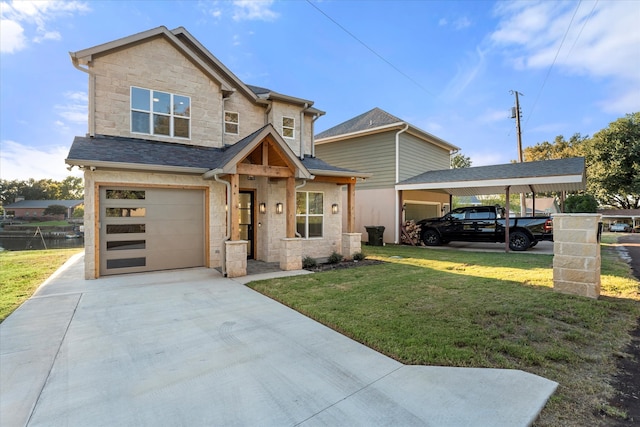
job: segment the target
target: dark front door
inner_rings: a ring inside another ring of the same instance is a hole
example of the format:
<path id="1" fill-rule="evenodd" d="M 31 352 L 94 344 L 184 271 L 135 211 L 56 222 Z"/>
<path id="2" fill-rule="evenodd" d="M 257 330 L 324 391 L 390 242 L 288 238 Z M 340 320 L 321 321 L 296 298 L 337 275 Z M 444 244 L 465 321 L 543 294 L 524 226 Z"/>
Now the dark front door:
<path id="1" fill-rule="evenodd" d="M 239 222 L 240 239 L 248 241 L 247 250 L 247 259 L 254 259 L 254 202 L 254 193 L 251 191 L 241 191 L 239 195 Z"/>

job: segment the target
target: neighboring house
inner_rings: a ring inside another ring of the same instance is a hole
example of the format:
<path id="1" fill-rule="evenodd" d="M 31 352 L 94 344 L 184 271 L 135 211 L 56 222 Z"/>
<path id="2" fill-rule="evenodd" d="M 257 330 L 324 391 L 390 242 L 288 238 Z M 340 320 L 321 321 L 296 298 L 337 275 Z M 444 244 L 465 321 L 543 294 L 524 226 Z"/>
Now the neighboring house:
<path id="1" fill-rule="evenodd" d="M 316 135 L 315 153 L 328 162 L 339 166 L 372 173 L 371 177 L 356 185 L 356 208 L 358 213 L 355 222 L 355 230 L 364 232 L 366 226 L 385 226 L 384 243 L 399 243 L 401 234 L 400 225 L 406 221 L 440 216 L 450 210 L 450 198 L 447 193 L 436 191 L 398 191 L 394 188 L 396 183 L 430 170 L 450 169 L 450 157 L 457 147 L 410 124 L 378 108 L 375 108 Z"/>
<path id="2" fill-rule="evenodd" d="M 328 164 L 314 157 L 313 122 L 325 113 L 315 108 L 312 101 L 245 84 L 182 27 L 172 30 L 160 27 L 70 54 L 74 66 L 88 75 L 89 85 L 88 136 L 75 138 L 65 163 L 84 169 L 85 198 L 85 278 L 95 278 L 102 275 L 202 266 L 221 269 L 229 277 L 245 275 L 247 258 L 278 263 L 285 270 L 301 268 L 302 257 L 324 258 L 335 251 L 349 257 L 360 250 L 360 234 L 354 232 L 354 201 L 356 178 L 369 175 Z M 348 212 L 351 219 L 343 231 L 341 216 L 335 212 Z M 341 200 L 343 185 L 351 196 L 345 205 Z"/>
<path id="3" fill-rule="evenodd" d="M 553 197 L 536 197 L 535 200 L 528 198 L 525 200 L 526 210 L 527 217 L 532 215 L 532 210 L 535 203 L 535 215 L 548 215 L 556 213 L 562 213 L 557 198 Z"/>
<path id="4" fill-rule="evenodd" d="M 7 214 L 12 214 L 17 219 L 41 218 L 43 217 L 52 218 L 58 220 L 62 220 L 71 218 L 75 209 L 83 206 L 85 200 L 21 200 L 14 203 L 4 206 L 5 212 Z M 49 207 L 54 205 L 63 206 L 68 210 L 65 215 L 45 215 L 44 211 Z"/>
<path id="5" fill-rule="evenodd" d="M 640 209 L 602 209 L 597 212 L 602 215 L 602 222 L 606 225 L 606 229 L 615 223 L 623 223 L 627 224 L 636 232 L 640 231 Z"/>

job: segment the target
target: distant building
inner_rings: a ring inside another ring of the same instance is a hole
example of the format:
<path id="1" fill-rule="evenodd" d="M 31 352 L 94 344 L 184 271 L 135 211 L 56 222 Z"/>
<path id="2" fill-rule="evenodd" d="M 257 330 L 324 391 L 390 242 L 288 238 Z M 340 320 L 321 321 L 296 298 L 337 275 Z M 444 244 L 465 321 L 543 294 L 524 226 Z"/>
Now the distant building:
<path id="1" fill-rule="evenodd" d="M 44 212 L 49 206 L 56 205 L 64 206 L 67 210 L 67 213 L 63 215 L 46 215 L 57 220 L 62 220 L 71 218 L 75 209 L 84 206 L 84 200 L 23 200 L 4 206 L 5 214 L 12 215 L 16 218 L 21 218 L 25 219 L 34 218 L 41 218 L 45 216 Z"/>
<path id="2" fill-rule="evenodd" d="M 539 198 L 535 198 L 535 215 L 548 215 L 561 212 L 561 210 L 557 199 L 553 197 L 543 197 Z M 527 216 L 531 216 L 534 200 L 527 198 L 525 203 L 526 205 L 526 212 Z"/>

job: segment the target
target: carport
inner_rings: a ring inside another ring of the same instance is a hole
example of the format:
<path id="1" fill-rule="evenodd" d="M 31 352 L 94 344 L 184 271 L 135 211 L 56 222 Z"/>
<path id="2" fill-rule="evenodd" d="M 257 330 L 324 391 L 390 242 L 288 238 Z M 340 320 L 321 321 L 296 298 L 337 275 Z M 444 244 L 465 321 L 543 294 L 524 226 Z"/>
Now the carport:
<path id="1" fill-rule="evenodd" d="M 586 180 L 585 159 L 581 157 L 572 158 L 508 164 L 430 171 L 413 177 L 396 184 L 395 188 L 400 196 L 400 206 L 402 206 L 403 191 L 422 190 L 447 193 L 451 196 L 468 196 L 498 194 L 506 194 L 506 220 L 509 221 L 509 197 L 511 193 L 533 193 L 533 212 L 535 212 L 535 194 L 550 192 L 577 192 L 586 189 Z M 505 238 L 505 252 L 509 251 L 509 236 L 507 227 Z"/>

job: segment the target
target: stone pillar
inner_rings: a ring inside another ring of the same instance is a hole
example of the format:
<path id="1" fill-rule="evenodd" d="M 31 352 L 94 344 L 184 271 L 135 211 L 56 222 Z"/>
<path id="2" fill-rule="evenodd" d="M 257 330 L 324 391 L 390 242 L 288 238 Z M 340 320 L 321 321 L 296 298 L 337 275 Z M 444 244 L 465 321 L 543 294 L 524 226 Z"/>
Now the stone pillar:
<path id="1" fill-rule="evenodd" d="M 600 275 L 601 261 L 599 233 L 600 214 L 553 214 L 554 252 L 553 269 L 554 289 L 559 292 L 579 295 L 597 299 L 600 294 L 601 279 Z"/>
<path id="2" fill-rule="evenodd" d="M 361 233 L 342 233 L 342 250 L 341 254 L 348 260 L 352 259 L 354 254 L 361 252 Z"/>
<path id="3" fill-rule="evenodd" d="M 302 269 L 302 240 L 299 238 L 281 238 L 282 244 L 280 255 L 280 269 L 286 271 Z"/>
<path id="4" fill-rule="evenodd" d="M 236 240 L 234 241 L 225 241 L 225 262 L 227 277 L 231 278 L 236 277 L 246 276 L 247 266 L 247 246 L 248 242 L 245 240 Z"/>

